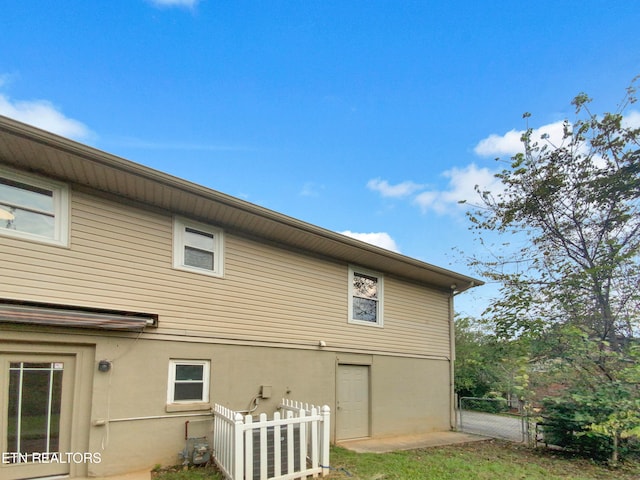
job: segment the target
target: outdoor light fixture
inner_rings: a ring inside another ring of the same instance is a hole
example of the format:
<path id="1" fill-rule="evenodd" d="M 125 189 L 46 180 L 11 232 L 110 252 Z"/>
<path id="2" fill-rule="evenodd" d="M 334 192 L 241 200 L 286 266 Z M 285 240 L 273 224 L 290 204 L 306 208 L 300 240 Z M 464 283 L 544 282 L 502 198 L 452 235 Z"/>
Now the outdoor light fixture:
<path id="1" fill-rule="evenodd" d="M 98 370 L 101 372 L 108 372 L 111 368 L 111 362 L 107 360 L 100 360 L 98 364 Z"/>

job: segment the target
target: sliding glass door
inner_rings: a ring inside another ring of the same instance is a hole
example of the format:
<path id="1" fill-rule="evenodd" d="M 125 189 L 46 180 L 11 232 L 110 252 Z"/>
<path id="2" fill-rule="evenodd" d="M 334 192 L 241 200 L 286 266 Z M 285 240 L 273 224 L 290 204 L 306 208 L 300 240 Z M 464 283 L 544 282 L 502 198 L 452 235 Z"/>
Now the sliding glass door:
<path id="1" fill-rule="evenodd" d="M 30 478 L 43 476 L 62 475 L 69 473 L 69 464 L 66 460 L 70 441 L 73 381 L 75 366 L 75 356 L 57 356 L 30 354 L 0 354 L 0 368 L 2 383 L 2 391 L 0 397 L 0 424 L 2 460 L 0 464 L 0 477 L 9 479 Z"/>

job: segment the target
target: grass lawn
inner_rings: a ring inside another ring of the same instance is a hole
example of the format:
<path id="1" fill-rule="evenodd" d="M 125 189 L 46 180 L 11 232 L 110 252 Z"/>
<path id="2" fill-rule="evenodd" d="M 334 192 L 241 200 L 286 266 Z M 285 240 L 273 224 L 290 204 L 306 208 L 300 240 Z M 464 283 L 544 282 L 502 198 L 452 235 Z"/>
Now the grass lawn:
<path id="1" fill-rule="evenodd" d="M 493 440 L 466 444 L 381 454 L 360 454 L 336 447 L 332 447 L 331 456 L 331 475 L 323 478 L 334 480 L 340 479 L 363 480 L 498 480 L 504 479 L 549 480 L 569 479 L 576 480 L 614 479 L 619 480 L 640 480 L 640 462 L 615 469 L 611 469 L 593 462 L 542 449 L 535 450 L 507 442 Z M 195 468 L 187 471 L 163 472 L 155 475 L 155 480 L 222 480 L 222 476 L 208 468 Z"/>

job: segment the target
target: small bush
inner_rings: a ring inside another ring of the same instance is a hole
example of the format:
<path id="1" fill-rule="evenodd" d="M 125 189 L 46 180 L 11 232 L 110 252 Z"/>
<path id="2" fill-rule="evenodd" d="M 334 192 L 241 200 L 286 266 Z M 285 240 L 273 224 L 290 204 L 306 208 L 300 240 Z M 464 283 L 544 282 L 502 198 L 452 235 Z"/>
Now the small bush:
<path id="1" fill-rule="evenodd" d="M 463 398 L 461 402 L 461 409 L 490 413 L 503 413 L 508 411 L 509 409 L 507 400 L 503 398 Z"/>
<path id="2" fill-rule="evenodd" d="M 609 436 L 593 431 L 591 426 L 600 422 L 612 413 L 610 406 L 605 406 L 588 401 L 581 401 L 575 397 L 566 396 L 561 398 L 545 399 L 543 406 L 543 419 L 542 426 L 545 443 L 562 447 L 587 457 L 600 461 L 604 461 L 610 458 L 614 448 L 613 439 Z M 621 438 L 618 448 L 621 458 L 640 457 L 640 445 L 637 437 Z"/>

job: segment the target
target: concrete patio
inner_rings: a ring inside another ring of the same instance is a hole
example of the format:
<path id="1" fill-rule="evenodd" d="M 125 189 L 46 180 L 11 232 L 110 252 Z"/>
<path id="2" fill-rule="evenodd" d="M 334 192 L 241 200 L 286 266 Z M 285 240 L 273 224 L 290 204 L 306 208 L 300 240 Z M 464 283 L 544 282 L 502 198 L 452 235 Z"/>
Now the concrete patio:
<path id="1" fill-rule="evenodd" d="M 360 453 L 384 453 L 401 450 L 408 450 L 474 442 L 489 440 L 491 438 L 482 436 L 460 432 L 447 431 L 445 432 L 434 432 L 405 436 L 395 436 L 371 439 L 360 439 L 337 442 L 338 446 Z"/>

